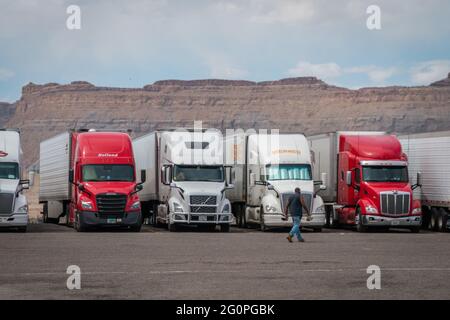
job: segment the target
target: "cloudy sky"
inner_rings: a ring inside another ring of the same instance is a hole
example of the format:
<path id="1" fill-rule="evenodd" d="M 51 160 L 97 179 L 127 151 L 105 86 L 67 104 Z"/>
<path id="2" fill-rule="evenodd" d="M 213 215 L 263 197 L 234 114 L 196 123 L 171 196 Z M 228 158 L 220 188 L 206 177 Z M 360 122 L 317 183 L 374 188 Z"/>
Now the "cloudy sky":
<path id="1" fill-rule="evenodd" d="M 40 83 L 54 82 L 65 83 L 77 80 L 85 80 L 101 86 L 140 87 L 161 79 L 190 79 L 215 78 L 260 80 L 272 80 L 289 77 L 314 75 L 332 84 L 354 88 L 369 86 L 404 85 L 425 85 L 445 77 L 450 70 L 450 1 L 446 0 L 257 0 L 127 0 L 0 0 L 0 101 L 14 101 L 20 97 L 21 87 L 29 82 Z M 66 27 L 67 9 L 71 5 L 78 5 L 81 10 L 81 30 L 70 30 Z M 377 5 L 381 10 L 381 30 L 368 30 L 366 22 L 369 16 L 366 11 L 370 5 Z"/>

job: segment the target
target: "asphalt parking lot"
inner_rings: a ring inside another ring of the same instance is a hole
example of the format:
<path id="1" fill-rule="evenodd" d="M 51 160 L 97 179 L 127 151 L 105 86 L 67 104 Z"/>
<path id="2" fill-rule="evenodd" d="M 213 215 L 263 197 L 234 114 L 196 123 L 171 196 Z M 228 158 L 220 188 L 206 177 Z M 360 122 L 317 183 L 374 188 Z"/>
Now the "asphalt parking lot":
<path id="1" fill-rule="evenodd" d="M 306 243 L 287 243 L 285 230 L 273 230 L 264 233 L 256 230 L 232 228 L 231 233 L 211 232 L 197 232 L 189 228 L 175 233 L 146 226 L 140 234 L 113 230 L 97 232 L 79 233 L 65 226 L 37 224 L 30 226 L 27 234 L 0 231 L 0 299 L 335 299 L 450 299 L 450 257 L 448 248 L 450 234 L 426 232 L 415 234 L 404 231 L 377 232 L 361 234 L 345 229 L 332 230 L 326 229 L 321 233 L 304 232 Z M 68 290 L 66 284 L 69 275 L 65 272 L 70 264 L 81 268 L 81 290 Z M 367 268 L 371 265 L 378 265 L 381 271 L 381 290 L 371 290 L 367 289 Z"/>

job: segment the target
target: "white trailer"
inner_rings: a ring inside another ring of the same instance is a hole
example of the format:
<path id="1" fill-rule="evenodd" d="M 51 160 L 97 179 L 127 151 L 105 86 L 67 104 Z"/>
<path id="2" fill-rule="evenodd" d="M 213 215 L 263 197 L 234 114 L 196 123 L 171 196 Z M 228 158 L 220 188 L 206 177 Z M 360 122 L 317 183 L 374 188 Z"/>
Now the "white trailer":
<path id="1" fill-rule="evenodd" d="M 325 223 L 325 212 L 322 199 L 315 190 L 315 185 L 321 185 L 320 189 L 325 190 L 325 185 L 320 181 L 313 182 L 312 174 L 310 150 L 304 134 L 282 134 L 250 133 L 238 132 L 225 136 L 226 164 L 232 166 L 235 179 L 235 188 L 227 191 L 227 196 L 232 203 L 232 210 L 235 214 L 239 226 L 245 227 L 250 223 L 259 225 L 262 231 L 270 227 L 283 227 L 292 226 L 292 217 L 285 221 L 281 219 L 288 198 L 293 195 L 296 187 L 300 188 L 314 219 L 307 221 L 305 214 L 301 225 L 312 228 L 316 231 L 321 231 Z"/>
<path id="2" fill-rule="evenodd" d="M 450 228 L 450 221 L 449 217 L 450 213 L 450 131 L 440 132 L 405 135 L 399 137 L 403 148 L 408 157 L 409 167 L 409 175 L 413 177 L 420 173 L 421 181 L 421 187 L 415 190 L 416 197 L 421 200 L 423 216 L 423 226 L 432 230 L 444 232 Z"/>
<path id="3" fill-rule="evenodd" d="M 148 217 L 151 224 L 167 224 L 170 231 L 174 231 L 178 225 L 194 225 L 214 230 L 218 224 L 223 232 L 228 232 L 233 219 L 230 202 L 225 196 L 225 190 L 233 187 L 223 161 L 223 139 L 221 131 L 210 129 L 193 130 L 189 129 L 174 129 L 153 132 L 133 140 L 133 147 L 137 169 L 146 171 L 146 181 L 140 194 L 141 203 L 144 216 Z"/>
<path id="4" fill-rule="evenodd" d="M 71 132 L 67 131 L 58 135 L 41 142 L 40 147 L 40 179 L 39 202 L 44 204 L 43 219 L 45 223 L 58 223 L 61 216 L 67 216 L 67 205 L 71 198 L 71 189 L 69 181 L 71 146 Z"/>
<path id="5" fill-rule="evenodd" d="M 0 228 L 16 228 L 22 232 L 26 232 L 28 221 L 28 205 L 27 200 L 22 191 L 29 188 L 29 181 L 21 179 L 23 173 L 21 164 L 22 154 L 20 139 L 20 133 L 18 130 L 0 129 Z"/>

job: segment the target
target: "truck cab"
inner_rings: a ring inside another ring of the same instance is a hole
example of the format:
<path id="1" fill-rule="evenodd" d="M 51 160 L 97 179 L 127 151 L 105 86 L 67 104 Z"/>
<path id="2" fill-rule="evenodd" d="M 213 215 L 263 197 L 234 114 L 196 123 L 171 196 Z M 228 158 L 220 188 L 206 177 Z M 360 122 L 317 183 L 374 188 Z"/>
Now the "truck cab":
<path id="1" fill-rule="evenodd" d="M 312 162 L 308 143 L 304 135 L 300 134 L 238 134 L 226 138 L 227 161 L 233 165 L 234 174 L 236 178 L 236 188 L 226 192 L 232 201 L 239 225 L 245 226 L 249 223 L 258 224 L 263 231 L 271 227 L 287 227 L 293 225 L 291 216 L 286 222 L 281 219 L 288 200 L 294 193 L 295 188 L 299 187 L 313 219 L 309 222 L 304 214 L 302 226 L 312 228 L 316 231 L 321 231 L 325 223 L 325 211 L 322 199 L 317 192 L 326 188 L 321 181 L 314 181 L 312 175 Z"/>
<path id="2" fill-rule="evenodd" d="M 408 160 L 397 137 L 381 132 L 338 132 L 331 134 L 309 137 L 316 158 L 320 159 L 319 167 L 327 172 L 333 172 L 336 185 L 334 193 L 328 194 L 326 206 L 330 225 L 355 225 L 358 231 L 364 232 L 370 227 L 391 228 L 406 228 L 417 233 L 420 229 L 422 215 L 420 201 L 413 199 L 413 190 L 419 186 L 420 182 L 411 186 L 408 175 Z"/>
<path id="3" fill-rule="evenodd" d="M 119 132 L 97 132 L 93 130 L 88 131 L 67 132 L 47 140 L 41 143 L 40 158 L 41 183 L 40 194 L 40 202 L 44 204 L 44 221 L 51 221 L 58 222 L 60 217 L 68 217 L 67 222 L 75 227 L 76 231 L 85 231 L 90 228 L 109 226 L 129 228 L 133 231 L 140 231 L 142 220 L 140 203 L 138 193 L 141 189 L 141 184 L 137 183 L 136 172 L 131 139 L 128 134 Z M 145 175 L 141 176 L 141 180 L 145 180 Z"/>
<path id="4" fill-rule="evenodd" d="M 21 160 L 22 154 L 20 142 L 20 134 L 18 130 L 6 130 L 4 129 L 0 131 L 0 228 L 15 228 L 22 232 L 26 232 L 28 221 L 28 205 L 27 200 L 22 191 L 28 189 L 30 181 L 21 179 L 22 173 Z"/>
<path id="5" fill-rule="evenodd" d="M 151 211 L 150 221 L 155 224 L 167 224 L 169 231 L 175 231 L 178 225 L 192 225 L 213 230 L 219 225 L 222 232 L 229 232 L 232 219 L 231 205 L 225 194 L 225 190 L 233 187 L 228 168 L 224 167 L 222 133 L 214 129 L 174 129 L 154 132 L 134 140 L 133 144 L 136 151 L 136 159 L 139 169 L 145 170 L 149 178 L 147 183 L 144 183 L 141 198 L 144 207 Z"/>

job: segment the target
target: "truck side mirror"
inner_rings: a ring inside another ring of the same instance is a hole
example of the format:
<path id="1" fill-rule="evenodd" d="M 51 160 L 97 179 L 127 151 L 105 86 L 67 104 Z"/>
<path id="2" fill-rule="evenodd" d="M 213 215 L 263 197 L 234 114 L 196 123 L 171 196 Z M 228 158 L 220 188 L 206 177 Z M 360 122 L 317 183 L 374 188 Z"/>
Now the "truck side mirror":
<path id="1" fill-rule="evenodd" d="M 165 185 L 170 185 L 172 179 L 171 174 L 172 176 L 171 169 L 172 167 L 168 165 L 164 165 L 166 166 L 163 166 L 161 170 L 162 170 L 161 175 L 161 182 Z"/>
<path id="2" fill-rule="evenodd" d="M 71 169 L 69 171 L 69 183 L 74 183 L 74 171 L 75 170 Z"/>
<path id="3" fill-rule="evenodd" d="M 327 188 L 328 182 L 328 178 L 327 173 L 323 172 L 325 173 L 321 173 L 321 177 L 322 183 L 320 186 L 320 190 L 326 190 Z"/>
<path id="4" fill-rule="evenodd" d="M 412 186 L 413 191 L 414 190 L 418 188 L 418 187 L 422 187 L 422 176 L 421 172 L 417 172 L 416 180 L 416 184 Z"/>
<path id="5" fill-rule="evenodd" d="M 256 173 L 251 173 L 250 175 L 250 179 L 249 183 L 250 181 L 250 186 L 254 186 L 256 183 Z"/>
<path id="6" fill-rule="evenodd" d="M 347 171 L 346 174 L 346 182 L 347 186 L 352 186 L 352 173 L 351 171 Z"/>
<path id="7" fill-rule="evenodd" d="M 140 171 L 141 179 L 140 177 L 141 183 L 145 183 L 146 181 L 146 170 L 142 170 Z"/>
<path id="8" fill-rule="evenodd" d="M 30 181 L 31 180 L 20 180 L 19 183 L 22 187 L 22 190 L 27 190 L 29 189 Z"/>

